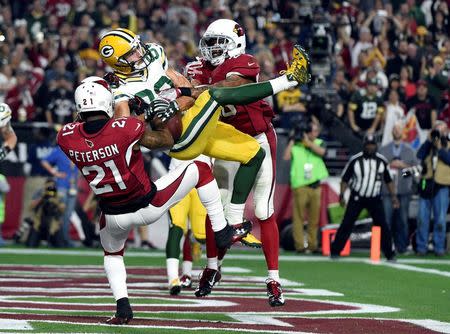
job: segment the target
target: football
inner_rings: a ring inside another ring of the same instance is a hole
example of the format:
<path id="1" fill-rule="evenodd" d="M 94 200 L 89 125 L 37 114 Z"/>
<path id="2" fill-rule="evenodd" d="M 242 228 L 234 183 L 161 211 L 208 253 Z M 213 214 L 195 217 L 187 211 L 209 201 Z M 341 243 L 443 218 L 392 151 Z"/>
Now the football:
<path id="1" fill-rule="evenodd" d="M 182 118 L 181 112 L 177 112 L 174 116 L 167 121 L 166 126 L 169 131 L 172 135 L 173 138 L 176 143 L 181 136 L 182 132 L 182 125 L 181 116 Z"/>

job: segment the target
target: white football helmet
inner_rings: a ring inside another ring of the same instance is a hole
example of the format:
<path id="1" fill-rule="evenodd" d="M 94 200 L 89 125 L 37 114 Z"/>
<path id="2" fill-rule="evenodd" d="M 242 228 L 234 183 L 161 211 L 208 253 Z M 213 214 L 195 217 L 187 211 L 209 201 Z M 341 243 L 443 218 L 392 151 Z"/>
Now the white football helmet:
<path id="1" fill-rule="evenodd" d="M 0 103 L 0 128 L 5 127 L 10 121 L 12 116 L 12 112 L 9 106 L 5 103 Z"/>
<path id="2" fill-rule="evenodd" d="M 243 28 L 235 21 L 227 19 L 218 19 L 209 25 L 199 43 L 199 48 L 203 57 L 207 60 L 214 66 L 219 66 L 228 58 L 236 57 L 244 53 L 245 53 L 246 43 L 245 34 Z"/>
<path id="3" fill-rule="evenodd" d="M 94 111 L 102 111 L 106 113 L 108 117 L 112 117 L 114 113 L 113 108 L 113 95 L 107 82 L 103 78 L 92 76 L 84 79 L 75 91 L 75 101 L 77 113 L 81 116 Z"/>

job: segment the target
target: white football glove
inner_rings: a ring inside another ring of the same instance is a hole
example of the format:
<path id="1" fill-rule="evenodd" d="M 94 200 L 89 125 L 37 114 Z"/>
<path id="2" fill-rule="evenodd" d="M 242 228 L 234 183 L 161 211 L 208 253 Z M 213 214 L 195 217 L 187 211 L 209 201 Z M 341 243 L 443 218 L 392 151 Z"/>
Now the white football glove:
<path id="1" fill-rule="evenodd" d="M 181 94 L 180 90 L 177 88 L 169 88 L 171 89 L 166 89 L 159 92 L 158 96 L 163 99 L 170 102 L 176 100 Z"/>
<path id="2" fill-rule="evenodd" d="M 185 68 L 184 72 L 184 76 L 185 76 L 190 80 L 194 79 L 196 75 L 202 74 L 202 72 L 201 68 L 203 68 L 203 63 L 201 58 L 197 57 L 196 56 L 196 60 L 188 63 Z"/>

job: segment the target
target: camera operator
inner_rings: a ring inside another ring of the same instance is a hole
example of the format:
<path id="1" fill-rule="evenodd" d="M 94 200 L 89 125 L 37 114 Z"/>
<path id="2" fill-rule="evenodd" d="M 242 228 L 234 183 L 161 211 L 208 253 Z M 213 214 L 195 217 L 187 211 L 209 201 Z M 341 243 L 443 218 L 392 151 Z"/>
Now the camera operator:
<path id="1" fill-rule="evenodd" d="M 429 135 L 427 140 L 422 144 L 417 153 L 417 157 L 422 161 L 422 178 L 419 187 L 419 206 L 418 223 L 416 235 L 417 251 L 418 256 L 427 254 L 428 245 L 429 227 L 431 212 L 433 210 L 434 223 L 433 234 L 434 252 L 436 256 L 443 256 L 445 252 L 446 220 L 446 216 L 449 203 L 450 167 L 450 155 L 448 139 L 448 129 L 446 124 L 441 121 L 437 121 Z"/>
<path id="2" fill-rule="evenodd" d="M 32 224 L 26 243 L 26 247 L 38 247 L 41 240 L 46 240 L 50 246 L 57 247 L 64 247 L 64 241 L 61 230 L 62 224 L 62 217 L 64 210 L 64 205 L 58 196 L 55 181 L 52 179 L 47 179 L 43 189 L 39 190 L 35 195 L 31 205 L 34 214 L 32 218 Z"/>
<path id="3" fill-rule="evenodd" d="M 309 119 L 308 121 L 300 123 L 292 130 L 289 143 L 284 152 L 284 160 L 291 160 L 291 168 L 290 172 L 291 180 L 291 185 L 294 196 L 293 213 L 293 236 L 295 247 L 298 252 L 316 252 L 318 247 L 317 236 L 319 221 L 321 194 L 320 181 L 328 177 L 328 172 L 323 159 L 325 155 L 326 151 L 323 140 L 319 139 L 320 128 L 318 124 Z M 304 222 L 305 212 L 308 207 L 308 246 L 306 251 L 304 245 Z"/>

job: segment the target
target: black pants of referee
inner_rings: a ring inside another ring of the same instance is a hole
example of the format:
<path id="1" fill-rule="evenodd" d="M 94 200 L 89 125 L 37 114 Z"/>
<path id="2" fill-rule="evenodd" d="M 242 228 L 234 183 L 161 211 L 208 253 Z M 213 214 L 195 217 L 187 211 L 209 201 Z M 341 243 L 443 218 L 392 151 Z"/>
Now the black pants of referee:
<path id="1" fill-rule="evenodd" d="M 373 220 L 373 224 L 381 227 L 381 248 L 387 259 L 393 258 L 395 254 L 392 248 L 392 238 L 390 229 L 386 222 L 381 197 L 371 198 L 364 198 L 352 194 L 347 205 L 343 220 L 339 227 L 334 240 L 331 246 L 331 256 L 338 256 L 345 245 L 352 231 L 354 225 L 361 211 L 365 208 L 367 209 Z"/>

